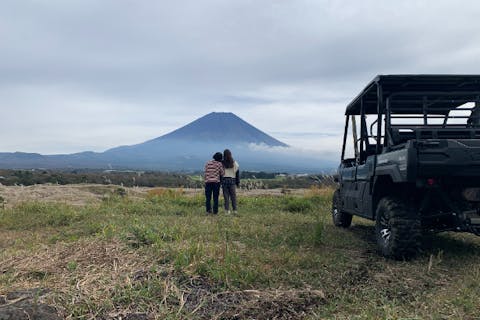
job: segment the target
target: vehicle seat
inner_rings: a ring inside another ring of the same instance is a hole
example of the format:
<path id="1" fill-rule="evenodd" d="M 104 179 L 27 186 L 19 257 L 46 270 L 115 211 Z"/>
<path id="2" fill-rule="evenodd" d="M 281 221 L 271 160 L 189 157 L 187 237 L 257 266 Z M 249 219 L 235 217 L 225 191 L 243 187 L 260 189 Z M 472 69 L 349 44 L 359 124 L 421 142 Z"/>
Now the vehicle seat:
<path id="1" fill-rule="evenodd" d="M 416 134 L 414 130 L 408 129 L 403 129 L 400 131 L 402 129 L 397 128 L 391 128 L 391 137 L 393 141 L 393 144 L 397 145 L 398 144 L 405 143 L 409 140 L 415 139 Z"/>
<path id="2" fill-rule="evenodd" d="M 367 144 L 365 149 L 366 157 L 376 154 L 376 145 L 372 144 Z M 382 146 L 380 146 L 379 154 L 382 150 Z"/>

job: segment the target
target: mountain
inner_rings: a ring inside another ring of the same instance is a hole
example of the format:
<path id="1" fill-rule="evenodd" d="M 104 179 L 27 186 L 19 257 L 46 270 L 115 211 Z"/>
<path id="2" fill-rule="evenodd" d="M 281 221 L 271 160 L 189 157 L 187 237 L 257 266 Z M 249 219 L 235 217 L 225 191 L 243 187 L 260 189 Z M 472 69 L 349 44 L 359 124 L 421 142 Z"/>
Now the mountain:
<path id="1" fill-rule="evenodd" d="M 333 168 L 333 163 L 295 154 L 294 149 L 256 128 L 232 113 L 220 112 L 212 112 L 180 128 L 162 136 L 138 144 L 113 148 L 101 153 L 85 152 L 63 155 L 44 155 L 18 152 L 12 153 L 0 153 L 0 168 L 16 168 L 20 169 L 35 168 L 63 169 L 70 168 L 123 169 L 165 170 L 172 171 L 198 171 L 203 169 L 203 165 L 216 152 L 229 148 L 244 170 L 265 171 L 308 172 L 317 172 L 327 168 Z"/>
<path id="2" fill-rule="evenodd" d="M 234 114 L 225 112 L 212 112 L 170 133 L 151 141 L 180 140 L 212 142 L 221 141 L 231 143 L 245 143 L 264 144 L 268 146 L 278 146 L 287 147 L 288 145 L 272 137 L 256 128 Z"/>
<path id="3" fill-rule="evenodd" d="M 116 152 L 120 150 L 129 150 L 137 152 L 144 150 L 150 151 L 152 148 L 166 146 L 172 147 L 170 144 L 175 144 L 185 142 L 189 144 L 216 144 L 220 142 L 224 144 L 250 144 L 250 143 L 274 147 L 280 146 L 283 147 L 288 147 L 288 145 L 272 137 L 248 123 L 234 114 L 227 112 L 212 112 L 178 129 L 157 138 L 132 146 L 123 146 L 107 150 L 107 153 Z"/>

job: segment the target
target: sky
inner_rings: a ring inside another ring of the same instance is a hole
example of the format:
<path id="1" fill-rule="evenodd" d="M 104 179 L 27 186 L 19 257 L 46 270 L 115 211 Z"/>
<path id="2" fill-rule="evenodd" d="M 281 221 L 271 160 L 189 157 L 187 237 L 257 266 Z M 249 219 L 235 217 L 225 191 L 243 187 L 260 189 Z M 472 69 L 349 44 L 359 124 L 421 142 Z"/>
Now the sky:
<path id="1" fill-rule="evenodd" d="M 280 140 L 304 151 L 336 156 L 340 150 L 343 131 L 345 106 L 378 74 L 445 73 L 480 74 L 480 2 L 473 1 L 314 0 L 174 0 L 145 1 L 131 0 L 3 0 L 0 4 L 0 152 L 22 151 L 49 154 L 105 150 L 116 146 L 134 144 L 163 135 L 213 111 L 232 112 L 251 124 Z"/>

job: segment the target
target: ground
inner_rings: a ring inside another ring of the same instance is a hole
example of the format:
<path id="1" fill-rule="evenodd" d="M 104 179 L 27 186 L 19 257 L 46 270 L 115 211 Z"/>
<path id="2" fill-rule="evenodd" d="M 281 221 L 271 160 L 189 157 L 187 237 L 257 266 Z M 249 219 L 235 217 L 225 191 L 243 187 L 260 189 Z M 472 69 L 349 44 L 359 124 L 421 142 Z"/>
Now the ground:
<path id="1" fill-rule="evenodd" d="M 59 319 L 389 319 L 477 319 L 480 308 L 480 239 L 472 235 L 451 233 L 425 236 L 421 255 L 410 261 L 393 261 L 384 259 L 377 254 L 373 236 L 373 223 L 354 217 L 352 228 L 344 229 L 334 227 L 330 221 L 331 189 L 285 190 L 255 190 L 240 192 L 239 215 L 205 216 L 201 190 L 134 188 L 98 185 L 42 186 L 25 187 L 0 187 L 0 195 L 6 200 L 0 212 L 0 319 Z"/>

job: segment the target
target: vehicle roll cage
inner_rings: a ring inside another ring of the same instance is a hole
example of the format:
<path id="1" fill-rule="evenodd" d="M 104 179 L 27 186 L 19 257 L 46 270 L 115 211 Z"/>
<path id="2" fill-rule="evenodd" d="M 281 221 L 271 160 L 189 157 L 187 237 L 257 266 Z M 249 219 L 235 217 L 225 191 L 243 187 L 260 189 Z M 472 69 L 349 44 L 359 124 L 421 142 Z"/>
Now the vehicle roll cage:
<path id="1" fill-rule="evenodd" d="M 349 124 L 351 120 L 354 137 L 354 150 L 357 161 L 363 161 L 368 155 L 380 153 L 386 151 L 411 139 L 422 139 L 430 138 L 434 139 L 451 137 L 480 138 L 480 75 L 379 75 L 347 106 L 346 117 L 341 160 L 344 160 Z M 377 116 L 367 129 L 366 117 L 369 113 Z M 357 137 L 357 125 L 355 116 L 360 116 L 360 137 Z M 465 119 L 464 123 L 449 123 L 449 119 Z M 463 113 L 459 115 L 451 115 L 453 110 Z M 373 138 L 377 143 L 370 143 L 369 138 Z M 376 135 L 372 132 L 376 124 Z M 408 123 L 416 120 L 415 124 Z"/>

